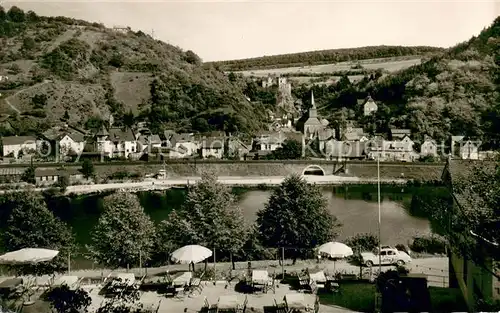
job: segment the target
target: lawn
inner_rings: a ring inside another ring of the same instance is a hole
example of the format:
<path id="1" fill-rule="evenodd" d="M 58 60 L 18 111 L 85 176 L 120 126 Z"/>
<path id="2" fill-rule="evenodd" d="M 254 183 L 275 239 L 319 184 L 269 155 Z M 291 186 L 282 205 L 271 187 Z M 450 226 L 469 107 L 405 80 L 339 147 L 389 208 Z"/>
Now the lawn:
<path id="1" fill-rule="evenodd" d="M 429 290 L 433 312 L 467 312 L 468 310 L 460 289 L 456 288 L 449 288 L 429 287 Z"/>
<path id="2" fill-rule="evenodd" d="M 375 294 L 376 292 L 375 285 L 363 282 L 343 282 L 341 285 L 341 292 L 337 294 L 319 294 L 321 304 L 328 305 L 335 305 L 359 312 L 374 312 L 375 306 Z M 467 312 L 467 307 L 465 303 L 460 290 L 452 288 L 447 288 L 429 287 L 432 308 L 432 312 Z"/>
<path id="3" fill-rule="evenodd" d="M 341 282 L 341 292 L 334 294 L 319 294 L 320 303 L 326 305 L 335 305 L 359 312 L 374 312 L 375 306 L 375 285 L 373 284 L 362 282 Z"/>

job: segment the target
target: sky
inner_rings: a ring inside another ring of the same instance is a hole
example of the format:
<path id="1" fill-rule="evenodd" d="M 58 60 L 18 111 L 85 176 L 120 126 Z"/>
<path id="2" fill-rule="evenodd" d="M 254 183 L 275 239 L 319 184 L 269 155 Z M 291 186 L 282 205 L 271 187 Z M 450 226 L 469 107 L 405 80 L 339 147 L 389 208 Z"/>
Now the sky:
<path id="1" fill-rule="evenodd" d="M 337 1 L 333 0 L 313 1 L 280 0 L 268 1 L 259 0 L 247 1 L 228 0 L 210 1 L 142 1 L 138 0 L 118 1 L 73 0 L 57 1 L 0 1 L 7 8 L 13 4 L 25 10 L 34 10 L 38 15 L 65 16 L 103 23 L 107 26 L 129 26 L 133 29 L 153 33 L 155 38 L 180 47 L 185 50 L 192 50 L 205 61 L 227 60 L 306 51 L 379 45 L 400 45 L 413 46 L 420 45 L 449 47 L 469 39 L 491 24 L 500 13 L 500 0 L 440 1 L 436 0 L 362 1 Z"/>

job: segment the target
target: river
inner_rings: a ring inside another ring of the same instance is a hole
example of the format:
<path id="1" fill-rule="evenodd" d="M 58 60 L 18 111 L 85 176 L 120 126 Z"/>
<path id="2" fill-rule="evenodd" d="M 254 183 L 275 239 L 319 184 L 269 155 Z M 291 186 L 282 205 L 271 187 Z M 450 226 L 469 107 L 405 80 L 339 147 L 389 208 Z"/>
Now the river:
<path id="1" fill-rule="evenodd" d="M 353 185 L 347 187 L 321 187 L 324 196 L 328 201 L 328 210 L 337 217 L 343 225 L 340 234 L 340 239 L 360 233 L 378 233 L 378 219 L 377 186 Z M 430 224 L 427 219 L 409 214 L 413 195 L 425 193 L 425 188 L 431 187 L 406 187 L 382 186 L 381 215 L 381 229 L 382 243 L 392 245 L 399 243 L 407 244 L 416 235 L 430 234 L 431 230 Z M 78 241 L 82 246 L 89 243 L 90 238 L 89 233 L 95 224 L 102 210 L 102 198 L 110 192 L 90 195 L 74 195 L 49 203 L 49 207 L 60 217 L 72 226 Z M 181 206 L 184 200 L 185 194 L 185 189 L 173 189 L 164 191 L 148 191 L 138 192 L 141 203 L 154 222 L 159 222 L 167 217 L 170 211 Z M 256 212 L 264 207 L 272 190 L 233 188 L 233 192 L 237 195 L 240 206 L 246 219 L 250 223 L 256 220 Z"/>

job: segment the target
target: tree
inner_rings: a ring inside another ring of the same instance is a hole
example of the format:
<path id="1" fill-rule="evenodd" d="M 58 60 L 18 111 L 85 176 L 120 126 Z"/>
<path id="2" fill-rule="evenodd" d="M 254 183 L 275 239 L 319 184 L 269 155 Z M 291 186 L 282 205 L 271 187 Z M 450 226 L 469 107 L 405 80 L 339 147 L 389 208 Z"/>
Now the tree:
<path id="1" fill-rule="evenodd" d="M 82 173 L 86 179 L 93 178 L 94 178 L 95 174 L 95 171 L 94 166 L 91 160 L 87 159 L 84 159 L 82 166 Z"/>
<path id="2" fill-rule="evenodd" d="M 74 238 L 72 233 L 68 226 L 57 218 L 49 211 L 43 198 L 40 194 L 32 192 L 21 192 L 8 195 L 1 208 L 10 212 L 5 229 L 2 236 L 4 246 L 7 251 L 12 251 L 24 248 L 43 248 L 59 250 L 59 255 L 51 262 L 40 263 L 36 265 L 15 266 L 20 272 L 27 273 L 45 274 L 67 270 L 67 256 L 74 248 Z"/>
<path id="3" fill-rule="evenodd" d="M 458 253 L 464 255 L 470 259 L 481 265 L 485 265 L 488 257 L 498 260 L 500 256 L 500 217 L 498 209 L 500 206 L 500 165 L 497 163 L 494 167 L 476 166 L 472 172 L 472 175 L 458 179 L 454 179 L 453 184 L 454 191 L 458 204 L 452 211 L 446 209 L 434 210 L 436 212 L 433 218 L 437 218 L 441 220 L 443 224 L 448 225 L 446 232 L 446 236 L 452 248 Z M 496 277 L 500 279 L 500 275 L 498 271 L 500 268 L 500 263 L 496 262 L 491 270 Z"/>
<path id="4" fill-rule="evenodd" d="M 236 199 L 229 189 L 218 182 L 215 176 L 207 174 L 203 174 L 202 179 L 189 189 L 185 203 L 182 208 L 171 212 L 167 219 L 160 224 L 159 237 L 168 240 L 172 243 L 172 249 L 191 244 L 198 244 L 210 248 L 214 247 L 223 253 L 232 255 L 238 252 L 246 241 L 247 228 L 245 225 L 242 213 L 240 209 L 237 205 Z"/>
<path id="5" fill-rule="evenodd" d="M 310 185 L 298 175 L 291 175 L 285 179 L 278 189 L 273 191 L 265 208 L 257 213 L 257 224 L 259 229 L 262 242 L 266 247 L 277 247 L 292 248 L 293 252 L 294 263 L 298 256 L 304 256 L 309 251 L 319 245 L 333 240 L 338 236 L 337 230 L 341 226 L 336 217 L 331 214 L 327 209 L 327 202 L 321 193 L 320 189 L 314 185 Z"/>
<path id="6" fill-rule="evenodd" d="M 10 21 L 18 23 L 21 23 L 25 21 L 25 15 L 24 11 L 16 6 L 12 6 L 7 13 L 7 16 Z"/>
<path id="7" fill-rule="evenodd" d="M 63 116 L 63 120 L 67 121 L 71 118 L 70 117 L 68 110 L 66 110 Z"/>
<path id="8" fill-rule="evenodd" d="M 36 183 L 35 178 L 35 167 L 32 165 L 30 165 L 23 173 L 21 177 L 21 180 L 30 184 L 34 184 Z"/>
<path id="9" fill-rule="evenodd" d="M 58 180 L 57 185 L 60 189 L 61 192 L 65 192 L 67 188 L 70 184 L 70 180 L 68 175 L 61 175 Z"/>
<path id="10" fill-rule="evenodd" d="M 302 143 L 299 142 L 295 140 L 290 139 L 286 139 L 281 147 L 280 147 L 272 152 L 269 156 L 270 159 L 286 160 L 290 160 L 299 159 L 302 157 Z"/>
<path id="11" fill-rule="evenodd" d="M 135 117 L 132 111 L 130 109 L 129 112 L 125 113 L 123 116 L 123 125 L 127 127 L 132 128 L 135 124 Z"/>
<path id="12" fill-rule="evenodd" d="M 92 299 L 85 290 L 79 288 L 75 290 L 71 290 L 67 285 L 63 285 L 52 289 L 47 293 L 47 299 L 50 303 L 53 309 L 58 313 L 76 313 L 87 312 L 87 308 L 91 305 Z"/>
<path id="13" fill-rule="evenodd" d="M 364 234 L 358 234 L 354 236 L 349 237 L 344 240 L 345 244 L 352 248 L 354 252 L 360 252 L 371 251 L 377 247 L 379 242 L 378 237 L 372 234 L 368 233 Z"/>
<path id="14" fill-rule="evenodd" d="M 144 211 L 139 202 L 137 196 L 131 193 L 118 192 L 104 198 L 104 210 L 95 227 L 91 234 L 92 242 L 88 247 L 93 260 L 103 265 L 115 267 L 126 266 L 132 265 L 149 259 L 153 245 L 155 233 L 153 223 L 149 217 Z"/>

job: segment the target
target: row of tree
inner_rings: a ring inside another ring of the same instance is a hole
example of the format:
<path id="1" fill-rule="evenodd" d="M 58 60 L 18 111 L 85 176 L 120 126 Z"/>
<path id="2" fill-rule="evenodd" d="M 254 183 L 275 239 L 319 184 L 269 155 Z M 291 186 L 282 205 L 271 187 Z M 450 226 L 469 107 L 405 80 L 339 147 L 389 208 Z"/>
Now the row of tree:
<path id="1" fill-rule="evenodd" d="M 416 55 L 421 55 L 430 53 L 443 52 L 442 48 L 423 46 L 408 47 L 404 46 L 370 46 L 366 47 L 342 49 L 322 50 L 287 54 L 267 56 L 246 59 L 210 62 L 205 64 L 217 66 L 222 70 L 227 71 L 238 71 L 287 67 L 296 66 L 302 66 L 350 61 L 366 59 L 396 57 Z"/>
<path id="2" fill-rule="evenodd" d="M 188 244 L 198 244 L 218 250 L 218 259 L 244 260 L 264 257 L 260 254 L 270 253 L 268 248 L 286 247 L 293 259 L 307 255 L 318 245 L 335 239 L 341 225 L 335 216 L 331 215 L 327 209 L 327 201 L 316 186 L 308 184 L 298 176 L 290 176 L 272 194 L 268 202 L 259 213 L 255 224 L 250 224 L 244 219 L 236 198 L 228 188 L 217 182 L 216 176 L 204 175 L 201 181 L 189 188 L 185 201 L 181 208 L 172 211 L 167 219 L 156 225 L 144 211 L 137 196 L 132 193 L 118 192 L 105 197 L 103 201 L 104 209 L 94 229 L 90 232 L 91 242 L 87 247 L 88 254 L 93 261 L 111 268 L 142 265 L 146 263 L 165 264 L 169 261 L 169 255 L 175 249 Z M 68 254 L 76 252 L 77 248 L 71 229 L 50 211 L 42 195 L 32 192 L 8 194 L 2 198 L 2 206 L 0 227 L 2 231 L 2 242 L 4 250 L 10 251 L 26 247 L 41 247 L 61 250 L 59 256 L 52 262 L 35 266 L 18 267 L 19 271 L 43 273 L 66 270 Z"/>

